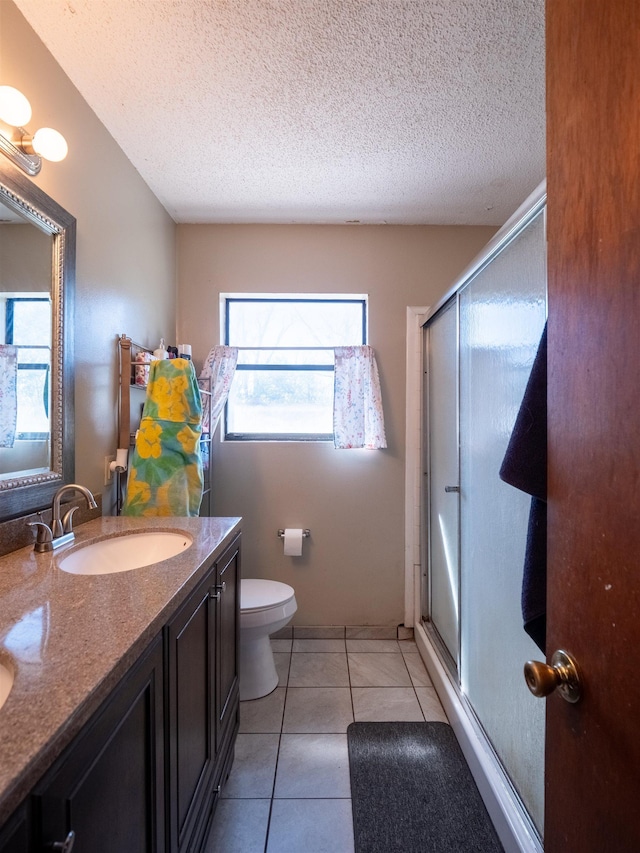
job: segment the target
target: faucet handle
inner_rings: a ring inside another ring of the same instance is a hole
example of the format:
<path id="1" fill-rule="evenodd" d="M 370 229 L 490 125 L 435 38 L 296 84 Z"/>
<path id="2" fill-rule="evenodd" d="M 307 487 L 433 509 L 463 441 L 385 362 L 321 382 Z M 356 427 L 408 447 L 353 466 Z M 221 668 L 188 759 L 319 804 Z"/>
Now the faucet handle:
<path id="1" fill-rule="evenodd" d="M 53 535 L 50 527 L 43 521 L 34 522 L 28 523 L 28 526 L 37 528 L 36 533 L 36 541 L 34 546 L 34 550 L 39 551 L 44 551 L 51 550 L 51 546 L 53 538 Z"/>
<path id="2" fill-rule="evenodd" d="M 65 514 L 62 519 L 62 526 L 63 534 L 72 533 L 72 520 L 74 512 L 80 508 L 77 505 L 70 508 Z"/>

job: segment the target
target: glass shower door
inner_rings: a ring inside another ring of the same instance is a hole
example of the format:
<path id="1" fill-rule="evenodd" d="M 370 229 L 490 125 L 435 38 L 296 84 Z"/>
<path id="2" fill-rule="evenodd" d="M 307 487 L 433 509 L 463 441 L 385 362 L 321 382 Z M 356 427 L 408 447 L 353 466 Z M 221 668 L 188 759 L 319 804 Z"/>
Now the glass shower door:
<path id="1" fill-rule="evenodd" d="M 428 599 L 423 605 L 429 621 L 449 654 L 452 666 L 457 671 L 459 656 L 459 531 L 460 524 L 459 487 L 458 397 L 458 319 L 457 300 L 453 299 L 426 327 L 426 393 L 428 428 L 428 441 L 426 467 L 430 478 L 428 508 L 428 544 L 429 584 L 425 585 Z"/>
<path id="2" fill-rule="evenodd" d="M 523 661 L 540 656 L 539 651 L 522 629 L 520 602 L 530 497 L 501 481 L 498 474 L 535 356 L 546 317 L 546 279 L 544 213 L 539 213 L 518 235 L 459 292 L 460 329 L 461 549 L 461 686 L 535 824 L 542 830 L 544 766 L 544 704 L 528 693 L 523 676 Z"/>
<path id="3" fill-rule="evenodd" d="M 462 701 L 456 713 L 466 714 L 473 729 L 482 730 L 482 750 L 493 751 L 517 795 L 508 797 L 524 820 L 527 835 L 542 834 L 544 802 L 545 705 L 529 693 L 523 675 L 523 663 L 541 654 L 523 629 L 520 603 L 530 497 L 501 481 L 499 472 L 532 366 L 546 318 L 545 195 L 541 187 L 505 225 L 456 285 L 454 294 L 425 324 L 424 459 L 428 481 L 425 493 L 423 565 L 427 565 L 427 582 L 423 583 L 423 615 L 429 638 L 449 667 Z"/>

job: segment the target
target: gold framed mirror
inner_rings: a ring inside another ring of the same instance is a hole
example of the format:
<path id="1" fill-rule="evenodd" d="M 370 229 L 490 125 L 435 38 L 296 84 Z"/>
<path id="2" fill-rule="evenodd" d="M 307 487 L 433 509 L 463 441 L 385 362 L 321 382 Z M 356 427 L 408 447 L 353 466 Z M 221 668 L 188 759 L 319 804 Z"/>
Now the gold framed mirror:
<path id="1" fill-rule="evenodd" d="M 0 375 L 0 521 L 38 510 L 48 505 L 59 486 L 74 479 L 73 306 L 74 300 L 76 219 L 11 165 L 0 163 Z"/>

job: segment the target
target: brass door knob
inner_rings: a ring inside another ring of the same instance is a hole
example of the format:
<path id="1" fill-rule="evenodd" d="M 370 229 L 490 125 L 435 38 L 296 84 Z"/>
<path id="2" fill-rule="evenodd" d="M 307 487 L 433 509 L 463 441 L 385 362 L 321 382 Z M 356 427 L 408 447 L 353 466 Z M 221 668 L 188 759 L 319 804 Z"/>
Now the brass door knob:
<path id="1" fill-rule="evenodd" d="M 559 650 L 553 653 L 550 665 L 537 661 L 527 661 L 524 667 L 525 680 L 530 691 L 535 696 L 541 698 L 545 697 L 557 689 L 561 697 L 572 704 L 580 699 L 582 692 L 582 687 L 578 667 L 572 656 L 565 651 Z"/>

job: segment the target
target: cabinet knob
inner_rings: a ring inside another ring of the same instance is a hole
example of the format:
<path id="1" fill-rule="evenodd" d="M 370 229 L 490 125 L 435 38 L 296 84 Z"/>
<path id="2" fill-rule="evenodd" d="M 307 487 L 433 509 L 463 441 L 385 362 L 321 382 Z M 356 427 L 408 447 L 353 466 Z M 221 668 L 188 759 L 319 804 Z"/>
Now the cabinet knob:
<path id="1" fill-rule="evenodd" d="M 210 593 L 210 597 L 216 600 L 220 600 L 221 593 L 225 592 L 226 586 L 226 581 L 221 584 L 216 584 L 213 589 Z"/>
<path id="2" fill-rule="evenodd" d="M 75 833 L 72 829 L 68 834 L 66 838 L 63 842 L 54 842 L 50 845 L 50 849 L 55 851 L 59 851 L 59 853 L 71 853 L 75 842 Z"/>

